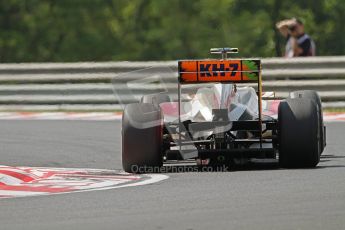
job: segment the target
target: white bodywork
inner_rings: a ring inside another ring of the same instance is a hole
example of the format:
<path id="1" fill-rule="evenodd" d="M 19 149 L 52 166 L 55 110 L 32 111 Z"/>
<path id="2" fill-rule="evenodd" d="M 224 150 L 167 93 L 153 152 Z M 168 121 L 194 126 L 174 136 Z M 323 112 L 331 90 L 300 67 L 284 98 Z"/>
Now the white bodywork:
<path id="1" fill-rule="evenodd" d="M 258 98 L 254 89 L 250 87 L 235 88 L 234 84 L 215 84 L 211 87 L 200 87 L 190 101 L 181 103 L 181 120 L 204 121 L 212 121 L 213 116 L 212 113 L 212 109 L 228 109 L 229 120 L 233 121 L 237 121 L 245 112 L 249 113 L 253 117 L 258 117 Z M 178 103 L 162 103 L 161 105 L 164 115 L 164 120 L 168 123 L 177 119 Z"/>

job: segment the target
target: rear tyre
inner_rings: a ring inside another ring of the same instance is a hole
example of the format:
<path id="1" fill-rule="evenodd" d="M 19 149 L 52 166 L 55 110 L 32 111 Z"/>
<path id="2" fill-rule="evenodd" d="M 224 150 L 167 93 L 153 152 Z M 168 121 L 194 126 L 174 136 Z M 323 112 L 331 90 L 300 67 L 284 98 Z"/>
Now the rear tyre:
<path id="1" fill-rule="evenodd" d="M 124 171 L 132 173 L 139 173 L 147 171 L 153 172 L 158 170 L 163 164 L 162 153 L 162 139 L 163 123 L 161 110 L 152 104 L 144 103 L 128 104 L 123 112 L 122 123 L 122 164 Z"/>
<path id="2" fill-rule="evenodd" d="M 149 103 L 155 105 L 157 107 L 158 107 L 160 103 L 169 102 L 171 102 L 171 100 L 168 94 L 162 93 L 158 93 L 154 94 L 144 95 L 141 99 L 141 103 Z"/>
<path id="3" fill-rule="evenodd" d="M 320 141 L 320 153 L 321 155 L 323 151 L 325 146 L 326 146 L 326 137 L 325 128 L 323 120 L 323 113 L 321 99 L 317 92 L 313 90 L 302 90 L 298 91 L 295 91 L 290 93 L 290 98 L 307 98 L 313 101 L 317 104 L 318 108 L 319 117 Z"/>
<path id="4" fill-rule="evenodd" d="M 309 168 L 316 167 L 320 159 L 320 144 L 319 115 L 316 103 L 310 99 L 304 98 L 296 98 L 292 99 L 288 98 L 287 100 L 280 102 L 278 110 L 278 127 L 279 149 L 279 162 L 282 167 L 289 168 Z"/>

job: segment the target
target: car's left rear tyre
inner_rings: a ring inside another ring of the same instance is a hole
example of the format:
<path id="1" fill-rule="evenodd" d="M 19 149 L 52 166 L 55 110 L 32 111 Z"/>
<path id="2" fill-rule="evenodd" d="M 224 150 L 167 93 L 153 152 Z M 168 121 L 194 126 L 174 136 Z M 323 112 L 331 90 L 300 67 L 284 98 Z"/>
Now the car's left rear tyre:
<path id="1" fill-rule="evenodd" d="M 160 106 L 158 105 L 165 102 L 171 102 L 171 100 L 168 94 L 164 93 L 154 93 L 156 94 L 152 94 L 144 95 L 141 99 L 141 103 L 149 103 L 155 105 L 156 107 Z"/>
<path id="2" fill-rule="evenodd" d="M 123 113 L 122 122 L 122 166 L 125 171 L 131 173 L 141 173 L 149 171 L 151 172 L 159 170 L 163 163 L 162 151 L 163 123 L 162 114 L 160 108 L 148 103 L 136 103 L 127 105 Z"/>

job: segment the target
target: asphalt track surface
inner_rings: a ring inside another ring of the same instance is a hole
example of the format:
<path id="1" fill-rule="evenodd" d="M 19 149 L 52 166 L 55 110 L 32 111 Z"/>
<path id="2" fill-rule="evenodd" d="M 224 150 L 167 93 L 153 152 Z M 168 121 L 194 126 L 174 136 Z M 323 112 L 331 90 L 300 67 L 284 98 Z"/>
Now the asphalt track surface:
<path id="1" fill-rule="evenodd" d="M 149 185 L 111 190 L 45 196 L 4 199 L 0 200 L 0 230 L 21 229 L 59 229 L 186 229 L 297 229 L 345 229 L 345 122 L 327 123 L 328 145 L 317 169 L 291 170 L 280 169 L 274 164 L 261 164 L 226 172 L 194 172 L 168 173 L 170 178 L 161 182 Z M 120 121 L 97 122 L 85 121 L 0 121 L 1 164 L 18 166 L 69 167 L 121 169 L 121 160 Z"/>

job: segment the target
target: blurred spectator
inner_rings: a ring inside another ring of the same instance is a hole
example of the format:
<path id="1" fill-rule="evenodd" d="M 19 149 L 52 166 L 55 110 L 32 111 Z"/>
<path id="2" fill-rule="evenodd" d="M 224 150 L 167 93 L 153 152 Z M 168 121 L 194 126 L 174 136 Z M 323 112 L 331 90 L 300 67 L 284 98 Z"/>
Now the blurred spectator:
<path id="1" fill-rule="evenodd" d="M 287 40 L 285 48 L 285 57 L 289 57 L 310 56 L 315 56 L 315 43 L 306 32 L 305 34 L 303 22 L 295 18 L 291 18 L 293 19 L 288 19 L 280 21 L 275 25 L 280 32 Z"/>

